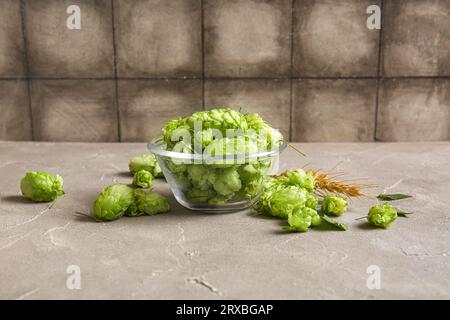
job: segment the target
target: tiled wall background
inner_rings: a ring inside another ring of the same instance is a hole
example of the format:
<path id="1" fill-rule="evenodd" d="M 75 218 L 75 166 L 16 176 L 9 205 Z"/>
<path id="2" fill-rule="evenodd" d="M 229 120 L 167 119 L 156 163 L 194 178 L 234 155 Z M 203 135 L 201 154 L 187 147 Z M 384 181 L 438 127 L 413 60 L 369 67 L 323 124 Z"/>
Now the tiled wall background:
<path id="1" fill-rule="evenodd" d="M 0 0 L 0 140 L 101 141 L 146 141 L 158 134 L 163 123 L 168 119 L 204 108 L 222 105 L 259 112 L 293 141 L 417 141 L 450 140 L 450 0 Z M 367 6 L 378 4 L 384 13 L 382 30 L 369 30 L 366 26 Z M 81 30 L 70 30 L 66 27 L 67 7 L 73 3 L 81 7 Z"/>

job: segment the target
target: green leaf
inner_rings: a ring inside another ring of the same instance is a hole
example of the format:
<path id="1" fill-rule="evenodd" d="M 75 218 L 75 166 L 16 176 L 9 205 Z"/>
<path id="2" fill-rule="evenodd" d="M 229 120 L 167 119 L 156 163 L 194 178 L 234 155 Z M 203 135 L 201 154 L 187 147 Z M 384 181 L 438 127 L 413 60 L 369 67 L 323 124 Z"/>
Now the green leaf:
<path id="1" fill-rule="evenodd" d="M 344 224 L 325 215 L 321 216 L 322 220 L 335 227 L 340 230 L 344 231 L 347 230 L 347 226 Z"/>
<path id="2" fill-rule="evenodd" d="M 85 217 L 94 221 L 95 221 L 95 219 L 92 215 L 77 211 L 76 210 L 75 214 L 81 216 Z"/>
<path id="3" fill-rule="evenodd" d="M 413 197 L 411 195 L 399 194 L 381 194 L 377 196 L 378 199 L 386 201 L 392 201 L 399 200 Z"/>
<path id="4" fill-rule="evenodd" d="M 396 207 L 392 207 L 396 210 L 398 216 L 402 217 L 406 217 L 411 214 L 413 213 L 411 212 L 407 212 L 402 210 L 402 209 Z"/>

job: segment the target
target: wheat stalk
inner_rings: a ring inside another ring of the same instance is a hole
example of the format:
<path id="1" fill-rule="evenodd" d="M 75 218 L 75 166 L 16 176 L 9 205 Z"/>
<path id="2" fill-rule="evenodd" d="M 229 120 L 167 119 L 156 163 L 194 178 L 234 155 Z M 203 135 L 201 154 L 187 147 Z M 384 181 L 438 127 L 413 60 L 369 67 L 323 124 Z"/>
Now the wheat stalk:
<path id="1" fill-rule="evenodd" d="M 357 182 L 358 178 L 355 182 L 350 183 L 351 180 L 343 181 L 336 178 L 341 177 L 347 175 L 344 173 L 337 173 L 332 176 L 328 173 L 315 170 L 308 170 L 314 175 L 315 181 L 316 193 L 322 196 L 326 195 L 328 193 L 332 193 L 342 195 L 349 197 L 354 197 L 358 198 L 361 197 L 366 196 L 362 190 L 366 188 L 370 188 L 376 186 L 372 184 L 362 184 Z M 293 170 L 287 170 L 273 177 L 282 177 L 287 176 L 287 173 Z"/>
<path id="2" fill-rule="evenodd" d="M 359 197 L 366 196 L 361 189 L 367 188 L 373 186 L 368 184 L 352 183 L 348 183 L 341 181 L 329 176 L 327 173 L 315 171 L 316 170 L 310 170 L 315 178 L 315 184 L 316 188 L 323 192 L 328 193 L 326 192 L 338 194 L 345 195 L 349 197 Z"/>

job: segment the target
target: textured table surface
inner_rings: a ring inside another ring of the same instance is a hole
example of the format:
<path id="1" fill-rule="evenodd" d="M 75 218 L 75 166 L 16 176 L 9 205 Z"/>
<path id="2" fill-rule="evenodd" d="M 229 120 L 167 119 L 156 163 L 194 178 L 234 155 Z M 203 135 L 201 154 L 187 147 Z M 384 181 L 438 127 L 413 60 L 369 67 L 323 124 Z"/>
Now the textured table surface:
<path id="1" fill-rule="evenodd" d="M 0 299 L 156 298 L 207 299 L 264 298 L 285 299 L 308 298 L 450 298 L 450 143 L 388 144 L 299 144 L 309 157 L 303 159 L 290 149 L 281 156 L 281 169 L 299 167 L 308 162 L 311 168 L 330 169 L 340 162 L 339 169 L 358 177 L 366 177 L 381 188 L 370 190 L 373 195 L 382 191 L 414 194 L 414 199 L 400 201 L 398 205 L 415 213 L 408 218 L 400 218 L 387 230 L 373 229 L 363 220 L 354 220 L 367 214 L 369 207 L 376 203 L 375 199 L 353 200 L 348 213 L 339 218 L 350 225 L 346 232 L 316 229 L 302 234 L 283 233 L 281 221 L 255 215 L 250 211 L 227 214 L 204 214 L 187 211 L 175 202 L 165 182 L 159 181 L 154 189 L 170 196 L 172 208 L 171 213 L 150 217 L 125 218 L 109 223 L 96 223 L 75 215 L 76 211 L 89 212 L 97 193 L 105 186 L 112 183 L 129 183 L 131 179 L 126 170 L 129 158 L 146 151 L 145 144 L 20 143 L 2 142 L 0 148 Z M 53 205 L 31 203 L 20 197 L 19 182 L 24 173 L 33 170 L 45 170 L 63 175 L 66 194 Z M 81 289 L 67 289 L 67 268 L 71 265 L 79 266 L 81 274 Z M 367 267 L 376 265 L 380 272 L 380 289 L 369 289 Z"/>

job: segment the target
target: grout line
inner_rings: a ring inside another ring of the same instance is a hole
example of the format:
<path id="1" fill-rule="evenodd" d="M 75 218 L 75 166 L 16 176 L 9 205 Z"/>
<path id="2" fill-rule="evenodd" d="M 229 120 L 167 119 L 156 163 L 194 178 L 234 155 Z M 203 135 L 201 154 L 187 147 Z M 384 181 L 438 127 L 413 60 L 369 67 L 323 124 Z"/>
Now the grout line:
<path id="1" fill-rule="evenodd" d="M 200 6 L 201 6 L 201 48 L 202 76 L 201 78 L 202 82 L 202 109 L 206 111 L 205 98 L 205 79 L 206 81 L 205 74 L 205 42 L 204 21 L 204 0 L 201 0 Z"/>
<path id="2" fill-rule="evenodd" d="M 115 80 L 115 77 L 44 77 L 36 76 L 32 76 L 27 79 L 32 80 L 37 80 L 48 81 L 57 80 L 61 81 L 80 80 Z"/>
<path id="3" fill-rule="evenodd" d="M 288 80 L 292 78 L 288 76 L 272 76 L 274 77 L 267 76 L 247 77 L 236 77 L 218 76 L 214 76 L 210 77 L 205 77 L 206 80 L 213 80 L 211 81 L 218 80 L 224 81 L 231 80 Z"/>
<path id="4" fill-rule="evenodd" d="M 201 98 L 202 102 L 201 100 L 202 108 L 204 110 L 206 110 L 205 99 L 205 84 L 206 80 L 204 79 L 202 79 L 201 82 L 201 93 L 202 97 Z"/>
<path id="5" fill-rule="evenodd" d="M 0 77 L 0 81 L 23 80 L 36 80 L 47 81 L 58 80 L 62 81 L 79 80 L 86 80 L 90 81 L 97 80 L 101 81 L 104 80 L 111 80 L 140 81 L 145 80 L 168 81 L 200 80 L 222 81 L 243 80 L 320 80 L 392 80 L 416 80 L 427 79 L 434 80 L 432 79 L 450 80 L 450 76 L 379 76 L 381 77 L 373 76 L 319 76 L 315 77 L 311 76 L 297 76 L 289 77 L 291 76 L 279 77 L 280 76 L 270 77 L 207 77 L 203 78 L 198 76 L 166 77 L 89 77 L 45 77 L 33 76 L 31 77 Z"/>
<path id="6" fill-rule="evenodd" d="M 383 39 L 384 17 L 384 0 L 381 0 L 380 6 L 381 12 L 380 23 L 381 27 L 379 31 L 378 51 L 377 72 L 377 78 L 376 93 L 375 104 L 374 127 L 374 135 L 373 137 L 374 141 L 377 141 L 378 114 L 379 113 L 380 91 L 381 84 L 382 78 L 381 76 L 382 72 L 382 53 Z"/>
<path id="7" fill-rule="evenodd" d="M 292 141 L 294 133 L 293 132 L 294 111 L 293 100 L 293 83 L 294 55 L 294 42 L 295 20 L 295 0 L 291 0 L 291 22 L 290 43 L 291 47 L 290 48 L 290 77 L 289 82 L 290 80 L 290 84 L 289 95 L 290 93 L 289 102 L 290 106 L 289 113 L 289 141 Z"/>
<path id="8" fill-rule="evenodd" d="M 34 125 L 32 107 L 31 90 L 31 86 L 30 71 L 28 55 L 28 42 L 26 30 L 26 15 L 25 0 L 20 0 L 20 5 L 21 23 L 23 38 L 23 61 L 25 72 L 26 77 L 24 79 L 27 83 L 28 105 L 30 118 L 31 134 L 32 141 L 35 141 Z"/>
<path id="9" fill-rule="evenodd" d="M 389 79 L 396 80 L 412 80 L 431 79 L 439 79 L 450 80 L 450 76 L 380 76 L 379 79 L 382 80 L 391 80 Z"/>
<path id="10" fill-rule="evenodd" d="M 154 77 L 150 76 L 148 77 L 119 77 L 116 79 L 121 80 L 162 80 L 166 81 L 173 80 L 201 80 L 204 79 L 200 76 L 174 76 L 162 77 L 164 76 L 158 77 Z"/>
<path id="11" fill-rule="evenodd" d="M 382 58 L 383 38 L 384 18 L 384 0 L 380 0 L 380 7 L 381 13 L 380 22 L 381 28 L 379 31 L 378 51 L 377 71 L 377 77 L 380 78 L 382 77 L 382 62 L 383 62 Z"/>
<path id="12" fill-rule="evenodd" d="M 376 76 L 327 76 L 305 76 L 301 77 L 292 77 L 293 80 L 371 80 L 379 78 Z"/>
<path id="13" fill-rule="evenodd" d="M 377 79 L 376 89 L 375 104 L 374 124 L 374 126 L 373 140 L 376 141 L 377 141 L 377 132 L 378 122 L 378 118 L 380 95 L 381 80 L 379 79 Z"/>
<path id="14" fill-rule="evenodd" d="M 118 77 L 120 76 L 114 77 L 59 77 L 42 77 L 36 76 L 38 77 L 30 77 L 29 79 L 34 80 L 117 80 L 166 80 L 164 81 L 171 80 L 201 80 L 203 77 L 193 76 L 184 76 L 176 77 L 178 76 L 172 77 L 174 76 L 168 77 Z M 0 76 L 0 80 L 4 80 L 1 78 Z M 27 79 L 29 78 L 25 78 L 23 79 Z"/>
<path id="15" fill-rule="evenodd" d="M 289 76 L 281 77 L 276 76 L 272 77 L 266 77 L 262 76 L 254 77 L 238 77 L 218 76 L 213 76 L 209 77 L 205 76 L 204 78 L 205 80 L 218 81 L 237 80 L 287 80 L 291 78 Z"/>
<path id="16" fill-rule="evenodd" d="M 115 103 L 117 123 L 118 137 L 117 135 L 118 141 L 118 142 L 122 142 L 121 123 L 120 111 L 119 100 L 119 95 L 117 69 L 117 57 L 116 36 L 115 23 L 115 19 L 114 0 L 111 0 L 112 22 L 112 30 L 113 44 L 113 63 L 114 73 L 115 95 Z"/>
<path id="17" fill-rule="evenodd" d="M 29 80 L 29 78 L 27 77 L 0 77 L 0 81 L 12 81 Z"/>

